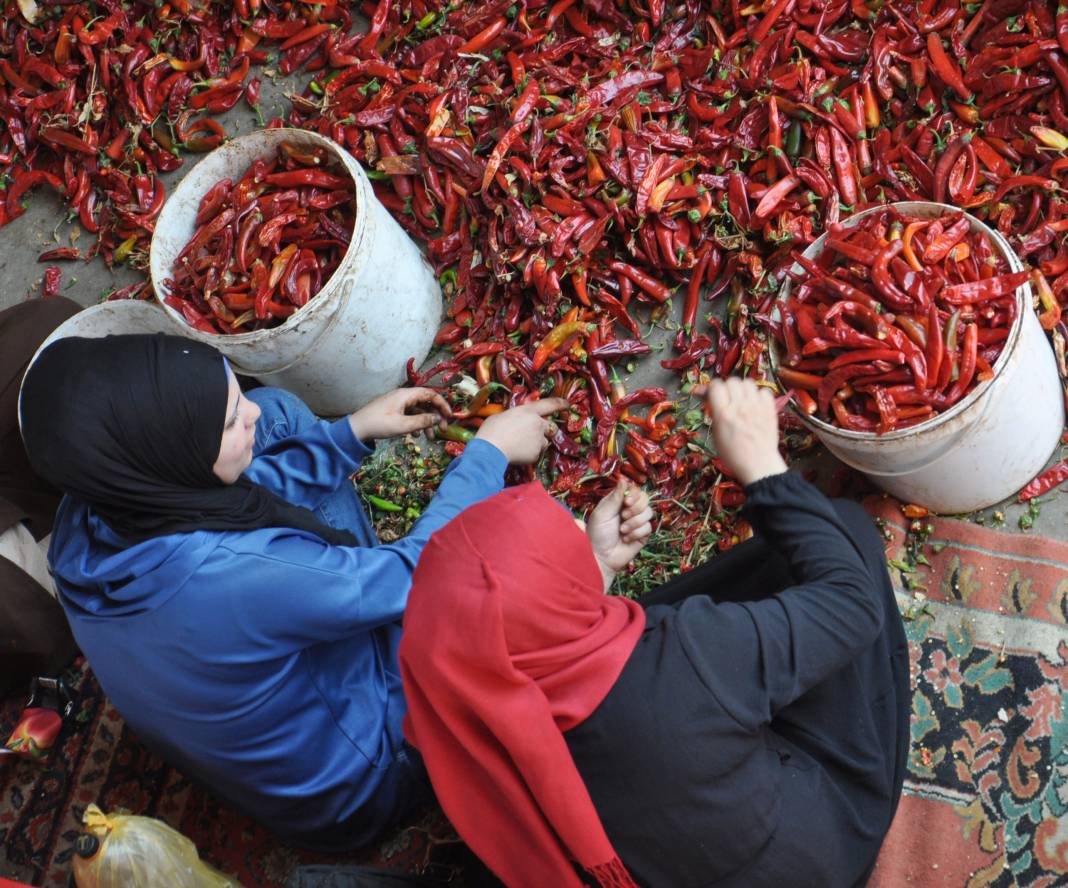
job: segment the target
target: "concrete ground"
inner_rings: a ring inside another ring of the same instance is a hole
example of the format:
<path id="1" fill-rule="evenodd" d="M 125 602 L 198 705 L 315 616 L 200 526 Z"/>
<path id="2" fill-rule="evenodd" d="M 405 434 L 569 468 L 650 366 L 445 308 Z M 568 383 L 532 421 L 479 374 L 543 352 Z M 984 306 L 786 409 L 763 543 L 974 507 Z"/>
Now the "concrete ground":
<path id="1" fill-rule="evenodd" d="M 73 244 L 84 250 L 92 243 L 92 236 L 67 221 L 65 207 L 49 189 L 41 189 L 32 195 L 28 209 L 22 216 L 0 230 L 0 309 L 39 295 L 44 267 L 36 259 L 45 250 Z M 1068 494 L 1056 493 L 1044 497 L 1036 509 L 1010 500 L 965 518 L 987 525 L 1014 528 L 1030 523 L 1030 532 L 1068 540 Z M 63 270 L 63 294 L 86 306 L 97 303 L 110 290 L 143 279 L 141 273 L 126 267 L 107 268 L 101 258 L 88 262 L 56 262 Z M 677 377 L 659 366 L 660 358 L 671 356 L 670 339 L 682 305 L 676 305 L 673 312 L 667 312 L 649 338 L 654 353 L 633 363 L 633 372 L 625 376 L 628 390 L 645 385 L 662 385 L 673 390 Z M 285 115 L 288 110 L 287 93 L 301 92 L 306 75 L 299 74 L 289 77 L 264 77 L 262 93 L 264 119 Z M 802 458 L 797 465 L 815 472 L 818 485 L 832 492 L 841 479 L 841 464 L 820 447 Z M 242 102 L 220 119 L 231 136 L 242 135 L 259 127 L 257 116 Z M 188 154 L 182 168 L 162 177 L 169 193 L 201 157 Z M 1068 447 L 1058 447 L 1052 459 L 1068 456 Z"/>

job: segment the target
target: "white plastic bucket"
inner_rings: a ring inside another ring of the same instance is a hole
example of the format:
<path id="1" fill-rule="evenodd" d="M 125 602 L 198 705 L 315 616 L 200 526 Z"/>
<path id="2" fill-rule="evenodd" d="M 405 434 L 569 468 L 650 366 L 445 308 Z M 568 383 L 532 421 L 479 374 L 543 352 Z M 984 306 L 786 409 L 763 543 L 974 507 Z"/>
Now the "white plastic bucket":
<path id="1" fill-rule="evenodd" d="M 418 366 L 428 353 L 440 321 L 442 301 L 437 279 L 418 248 L 378 201 L 362 168 L 341 146 L 314 133 L 298 129 L 281 128 L 258 131 L 229 142 L 207 155 L 179 184 L 159 215 L 150 251 L 152 285 L 160 302 L 169 293 L 163 282 L 171 276 L 174 259 L 192 236 L 199 201 L 212 185 L 227 177 L 236 182 L 255 159 L 271 156 L 281 141 L 327 148 L 343 165 L 355 181 L 356 219 L 352 240 L 338 268 L 308 304 L 273 329 L 233 335 L 203 333 L 188 326 L 180 314 L 164 303 L 164 309 L 188 336 L 218 348 L 241 373 L 298 394 L 316 414 L 331 416 L 346 414 L 404 382 L 406 362 L 412 357 Z"/>
<path id="2" fill-rule="evenodd" d="M 1030 284 L 1024 284 L 1016 290 L 1017 317 L 989 380 L 979 384 L 954 407 L 919 425 L 882 435 L 844 430 L 802 413 L 800 418 L 838 459 L 868 476 L 879 486 L 902 501 L 920 504 L 940 514 L 965 513 L 1001 502 L 1024 486 L 1045 464 L 1058 443 L 1065 421 L 1063 396 L 1054 354 L 1033 310 Z M 984 231 L 1015 273 L 1025 268 L 1002 235 L 968 214 L 973 231 Z M 942 203 L 902 202 L 891 205 L 904 214 L 932 217 L 960 210 Z M 803 256 L 812 260 L 823 251 L 826 234 L 807 248 Z M 857 213 L 843 224 L 851 227 L 882 206 Z M 784 301 L 789 295 L 790 282 L 788 277 L 780 295 Z"/>
<path id="3" fill-rule="evenodd" d="M 32 366 L 42 351 L 58 339 L 73 337 L 100 338 L 111 335 L 168 333 L 176 333 L 174 322 L 156 303 L 139 300 L 118 300 L 98 304 L 88 307 L 69 318 L 53 331 L 40 345 L 29 362 L 28 367 Z M 18 414 L 21 429 L 21 382 Z"/>

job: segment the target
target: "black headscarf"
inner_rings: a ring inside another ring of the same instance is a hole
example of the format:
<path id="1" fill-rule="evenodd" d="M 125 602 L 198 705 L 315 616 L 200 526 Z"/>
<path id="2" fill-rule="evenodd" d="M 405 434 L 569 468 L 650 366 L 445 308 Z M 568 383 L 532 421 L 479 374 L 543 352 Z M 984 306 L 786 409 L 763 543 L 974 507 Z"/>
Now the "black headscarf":
<path id="1" fill-rule="evenodd" d="M 23 385 L 21 404 L 22 431 L 31 464 L 38 473 L 69 494 L 84 501 L 117 532 L 132 543 L 168 534 L 201 530 L 249 530 L 266 527 L 288 527 L 308 531 L 335 545 L 357 545 L 354 535 L 322 524 L 310 510 L 291 505 L 243 476 L 227 486 L 214 473 L 226 417 L 229 382 L 224 358 L 212 347 L 180 337 L 159 334 L 60 339 L 48 347 L 31 366 Z"/>
<path id="2" fill-rule="evenodd" d="M 28 462 L 18 428 L 17 403 L 18 390 L 27 366 L 39 346 L 58 326 L 81 310 L 81 305 L 63 297 L 25 301 L 0 312 L 0 533 L 20 521 L 25 521 L 36 539 L 40 539 L 50 532 L 61 494 L 50 484 L 33 472 Z"/>

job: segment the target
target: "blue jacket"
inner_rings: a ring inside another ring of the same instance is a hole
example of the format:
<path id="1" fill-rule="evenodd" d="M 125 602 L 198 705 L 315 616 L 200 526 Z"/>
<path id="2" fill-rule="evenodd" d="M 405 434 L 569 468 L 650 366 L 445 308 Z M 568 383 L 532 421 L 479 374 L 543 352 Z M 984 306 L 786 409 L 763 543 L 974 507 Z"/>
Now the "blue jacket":
<path id="1" fill-rule="evenodd" d="M 380 797 L 398 792 L 388 773 L 401 747 L 404 704 L 396 654 L 412 573 L 428 537 L 460 511 L 502 488 L 506 459 L 494 445 L 475 440 L 449 468 L 434 499 L 407 538 L 374 548 L 332 546 L 300 531 L 276 527 L 244 532 L 201 531 L 159 537 L 128 546 L 83 504 L 65 497 L 57 516 L 49 555 L 60 596 L 75 636 L 109 698 L 139 736 L 187 774 L 283 835 L 307 838 L 349 819 L 368 802 L 386 812 L 399 800 Z M 347 480 L 370 450 L 353 435 L 346 419 L 320 423 L 257 456 L 245 474 L 292 503 L 312 508 Z"/>

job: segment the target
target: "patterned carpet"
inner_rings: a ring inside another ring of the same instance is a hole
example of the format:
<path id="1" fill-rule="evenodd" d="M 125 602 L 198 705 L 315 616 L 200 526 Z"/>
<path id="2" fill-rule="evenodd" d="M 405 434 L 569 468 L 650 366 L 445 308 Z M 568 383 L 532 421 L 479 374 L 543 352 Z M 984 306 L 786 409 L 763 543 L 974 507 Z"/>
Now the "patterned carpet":
<path id="1" fill-rule="evenodd" d="M 869 888 L 1049 888 L 1068 885 L 1068 571 L 1068 543 L 946 519 L 937 520 L 922 552 L 931 565 L 910 574 L 893 571 L 903 584 L 907 577 L 926 586 L 925 600 L 905 591 L 900 595 L 909 639 L 913 693 L 912 747 L 905 796 Z M 905 564 L 907 520 L 893 501 L 881 500 L 868 507 L 886 523 L 888 559 Z"/>
<path id="2" fill-rule="evenodd" d="M 1013 532 L 1000 532 L 949 519 L 937 520 L 921 554 L 931 563 L 906 574 L 895 568 L 896 579 L 925 585 L 924 600 L 902 590 L 912 657 L 913 699 L 913 746 L 905 797 L 871 883 L 871 888 L 1050 888 L 1068 883 L 1068 544 Z M 263 829 L 219 803 L 147 752 L 108 704 L 91 673 L 81 665 L 69 676 L 76 691 L 76 715 L 65 728 L 48 763 L 0 760 L 0 875 L 51 888 L 73 885 L 70 874 L 72 846 L 85 805 L 96 800 L 106 811 L 121 808 L 162 818 L 194 840 L 207 860 L 253 888 L 279 887 L 298 862 L 363 862 L 415 872 L 450 842 L 450 828 L 437 811 L 428 811 L 417 824 L 397 831 L 362 854 L 342 860 L 299 852 L 278 843 Z M 884 523 L 890 560 L 901 567 L 909 560 L 908 522 L 892 500 L 872 500 L 869 507 Z M 0 731 L 14 724 L 21 701 L 0 704 Z"/>
<path id="3" fill-rule="evenodd" d="M 414 872 L 430 863 L 439 864 L 437 848 L 456 842 L 450 827 L 438 809 L 427 810 L 412 825 L 397 830 L 363 852 L 342 857 L 303 852 L 282 844 L 267 831 L 192 784 L 144 748 L 108 702 L 88 667 L 80 663 L 66 676 L 75 693 L 74 716 L 66 723 L 49 759 L 44 764 L 11 757 L 0 759 L 0 875 L 49 888 L 74 887 L 70 863 L 84 808 L 93 801 L 110 814 L 117 809 L 160 818 L 192 839 L 206 860 L 241 881 L 248 888 L 272 888 L 283 885 L 292 870 L 300 863 L 359 863 Z M 0 706 L 0 730 L 15 724 L 23 701 L 10 700 Z"/>

